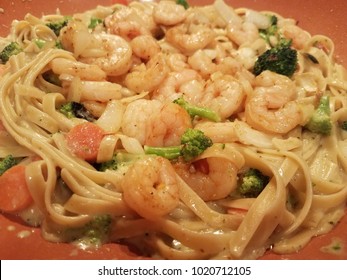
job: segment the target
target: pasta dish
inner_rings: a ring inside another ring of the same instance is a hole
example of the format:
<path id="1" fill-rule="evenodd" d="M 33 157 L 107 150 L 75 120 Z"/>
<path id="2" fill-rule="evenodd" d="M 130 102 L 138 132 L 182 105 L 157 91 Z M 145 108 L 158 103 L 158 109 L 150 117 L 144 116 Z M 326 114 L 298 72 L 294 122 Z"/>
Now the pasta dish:
<path id="1" fill-rule="evenodd" d="M 298 26 L 296 21 L 273 12 L 231 7 L 221 0 L 216 0 L 208 6 L 191 6 L 185 1 L 133 1 L 126 5 L 99 6 L 94 9 L 71 15 L 54 14 L 37 17 L 29 13 L 22 19 L 13 21 L 9 36 L 0 39 L 0 212 L 18 216 L 30 226 L 41 228 L 43 238 L 52 242 L 74 243 L 83 247 L 98 247 L 105 243 L 116 242 L 133 246 L 140 255 L 163 259 L 257 259 L 269 250 L 281 254 L 297 252 L 314 237 L 331 231 L 345 213 L 347 190 L 347 70 L 334 60 L 334 42 L 324 35 L 312 35 Z"/>

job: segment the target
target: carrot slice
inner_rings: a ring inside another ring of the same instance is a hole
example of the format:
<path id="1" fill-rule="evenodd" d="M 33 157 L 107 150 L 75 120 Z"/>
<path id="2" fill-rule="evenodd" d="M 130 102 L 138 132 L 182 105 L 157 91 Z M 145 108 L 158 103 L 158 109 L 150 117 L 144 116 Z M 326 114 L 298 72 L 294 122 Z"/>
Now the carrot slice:
<path id="1" fill-rule="evenodd" d="M 30 206 L 33 202 L 31 195 L 26 182 L 25 171 L 25 166 L 21 165 L 15 165 L 4 172 L 0 177 L 0 209 L 7 213 L 18 212 L 25 209 Z"/>
<path id="2" fill-rule="evenodd" d="M 239 208 L 233 207 L 231 207 L 227 209 L 227 213 L 230 214 L 237 214 L 243 216 L 245 216 L 247 214 L 248 210 L 248 209 Z"/>
<path id="3" fill-rule="evenodd" d="M 105 131 L 97 125 L 93 123 L 89 122 L 85 122 L 74 127 L 67 133 L 66 137 L 67 145 L 70 151 L 77 156 L 87 161 L 95 161 L 97 157 L 99 147 L 102 140 L 105 134 Z"/>

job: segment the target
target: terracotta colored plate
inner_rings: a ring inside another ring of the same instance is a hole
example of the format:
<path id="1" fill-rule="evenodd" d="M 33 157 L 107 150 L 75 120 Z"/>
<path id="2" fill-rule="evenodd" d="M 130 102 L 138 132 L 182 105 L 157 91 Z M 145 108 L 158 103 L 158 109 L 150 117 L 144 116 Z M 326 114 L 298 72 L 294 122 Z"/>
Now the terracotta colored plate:
<path id="1" fill-rule="evenodd" d="M 264 0 L 227 0 L 234 7 L 248 7 L 258 10 L 269 10 L 274 11 L 286 17 L 296 18 L 299 22 L 299 26 L 313 34 L 321 34 L 329 36 L 335 41 L 337 60 L 347 67 L 347 52 L 344 47 L 347 42 L 347 6 L 345 0 L 290 0 L 278 0 L 274 1 Z M 39 229 L 28 228 L 18 221 L 0 214 L 0 259 L 137 259 L 137 255 L 128 248 L 117 244 L 109 244 L 96 251 L 82 251 L 69 244 L 55 244 L 44 241 L 41 237 Z M 70 14 L 94 7 L 98 4 L 107 5 L 117 1 L 109 0 L 20 0 L 4 1 L 0 2 L 0 36 L 5 36 L 9 31 L 11 19 L 20 19 L 29 12 L 37 16 L 55 12 L 58 7 L 63 14 Z M 333 231 L 324 236 L 314 238 L 300 253 L 279 256 L 274 254 L 266 254 L 262 259 L 347 259 L 347 214 Z M 335 244 L 336 241 L 342 244 L 342 249 L 334 253 L 327 253 L 325 249 Z M 189 3 L 202 5 L 213 1 L 188 0 Z M 125 4 L 126 0 L 117 0 Z"/>

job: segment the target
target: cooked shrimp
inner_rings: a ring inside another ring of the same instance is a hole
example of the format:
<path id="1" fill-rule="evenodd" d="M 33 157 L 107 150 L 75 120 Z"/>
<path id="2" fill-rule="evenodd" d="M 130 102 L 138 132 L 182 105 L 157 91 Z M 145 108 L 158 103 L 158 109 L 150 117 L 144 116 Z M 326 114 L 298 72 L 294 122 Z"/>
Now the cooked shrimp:
<path id="1" fill-rule="evenodd" d="M 185 109 L 178 105 L 174 103 L 165 103 L 158 113 L 154 115 L 150 124 L 151 126 L 147 134 L 146 144 L 150 146 L 170 146 L 179 145 L 181 137 L 187 128 L 192 128 L 191 118 Z"/>
<path id="2" fill-rule="evenodd" d="M 166 61 L 162 53 L 158 53 L 153 57 L 146 64 L 141 64 L 135 67 L 131 72 L 126 75 L 124 82 L 126 86 L 131 90 L 137 92 L 141 92 L 146 91 L 151 92 L 158 87 L 167 75 L 169 70 L 166 64 Z"/>
<path id="3" fill-rule="evenodd" d="M 185 83 L 184 83 L 180 86 L 180 90 L 185 100 L 194 105 L 200 106 L 199 105 L 202 97 L 204 93 L 204 89 L 205 83 L 204 81 L 198 78 L 198 79 L 191 80 Z"/>
<path id="4" fill-rule="evenodd" d="M 160 27 L 158 26 L 154 20 L 153 15 L 154 7 L 158 4 L 153 1 L 129 1 L 128 7 L 130 7 L 135 15 L 135 17 L 140 18 L 140 20 L 136 20 L 141 23 L 141 25 L 151 32 L 154 37 L 158 32 L 161 33 Z"/>
<path id="5" fill-rule="evenodd" d="M 280 29 L 284 36 L 285 37 L 292 40 L 293 47 L 297 49 L 303 49 L 305 46 L 308 41 L 309 43 L 310 36 L 308 32 L 303 30 L 299 27 L 296 25 L 285 25 Z"/>
<path id="6" fill-rule="evenodd" d="M 128 105 L 123 116 L 122 127 L 123 132 L 128 136 L 136 138 L 142 145 L 160 146 L 180 145 L 180 138 L 186 129 L 192 127 L 190 116 L 183 108 L 176 104 L 172 103 L 163 104 L 163 103 L 157 100 L 148 100 L 140 99 L 133 102 Z"/>
<path id="7" fill-rule="evenodd" d="M 287 102 L 296 98 L 296 88 L 294 82 L 289 78 L 283 75 L 281 75 L 271 71 L 264 71 L 254 79 L 254 84 L 255 88 L 254 89 L 254 94 L 268 95 L 269 105 L 274 108 L 279 108 Z"/>
<path id="8" fill-rule="evenodd" d="M 233 58 L 229 56 L 222 58 L 217 58 L 216 55 L 208 55 L 215 50 L 210 50 L 204 49 L 206 50 L 198 50 L 192 55 L 188 59 L 188 64 L 195 70 L 204 78 L 209 78 L 212 74 L 216 72 L 220 72 L 224 74 L 233 75 L 242 70 L 242 63 Z"/>
<path id="9" fill-rule="evenodd" d="M 179 72 L 184 70 L 184 69 L 188 68 L 187 59 L 188 58 L 184 55 L 180 53 L 172 53 L 167 55 L 167 63 L 171 71 L 175 72 Z"/>
<path id="10" fill-rule="evenodd" d="M 297 103 L 294 101 L 289 102 L 282 107 L 275 110 L 270 110 L 272 101 L 268 99 L 265 95 L 256 95 L 247 102 L 246 107 L 245 114 L 247 123 L 259 130 L 264 131 L 283 134 L 288 132 L 294 128 L 301 123 L 302 119 L 302 113 Z"/>
<path id="11" fill-rule="evenodd" d="M 169 26 L 178 24 L 185 20 L 186 16 L 187 16 L 185 8 L 181 5 L 175 3 L 177 2 L 169 1 L 168 1 L 164 0 L 166 1 L 161 1 L 156 5 L 154 9 L 153 14 L 154 21 L 158 24 Z"/>
<path id="12" fill-rule="evenodd" d="M 127 72 L 131 65 L 132 50 L 128 42 L 119 36 L 103 33 L 99 33 L 91 34 L 83 23 L 78 21 L 71 21 L 67 26 L 62 29 L 61 35 L 61 39 L 64 49 L 68 50 L 73 53 L 78 60 L 87 64 L 94 64 L 98 66 L 110 76 L 115 76 L 123 74 Z"/>
<path id="13" fill-rule="evenodd" d="M 243 156 L 239 152 L 234 149 L 232 149 L 231 153 L 233 153 L 233 161 L 224 157 L 210 156 L 212 157 L 200 158 L 192 163 L 180 162 L 173 165 L 177 173 L 204 201 L 209 201 L 221 199 L 227 196 L 236 188 L 237 180 L 237 173 L 239 169 L 243 164 L 244 160 Z M 215 145 L 208 149 L 216 149 Z"/>
<path id="14" fill-rule="evenodd" d="M 217 71 L 217 65 L 211 60 L 213 60 L 205 51 L 200 49 L 196 51 L 193 55 L 188 58 L 188 63 L 192 68 L 193 69 L 199 72 L 202 76 L 207 78 L 213 73 Z"/>
<path id="15" fill-rule="evenodd" d="M 232 76 L 228 75 L 222 75 L 221 73 L 217 73 L 211 77 L 206 86 L 206 88 L 201 101 L 201 105 L 211 109 L 218 113 L 222 119 L 226 119 L 238 111 L 243 103 L 245 97 L 245 93 L 240 83 L 235 80 Z"/>
<path id="16" fill-rule="evenodd" d="M 256 50 L 251 47 L 249 47 L 241 46 L 234 54 L 236 62 L 237 60 L 244 68 L 249 70 L 253 68 L 256 61 L 258 57 L 258 54 Z"/>
<path id="17" fill-rule="evenodd" d="M 96 38 L 90 33 L 86 25 L 79 21 L 75 20 L 71 20 L 66 27 L 61 30 L 60 40 L 62 45 L 64 49 L 69 51 L 73 53 L 77 59 L 87 48 L 92 47 L 96 50 L 99 46 L 101 50 L 100 42 L 97 42 Z"/>
<path id="18" fill-rule="evenodd" d="M 171 44 L 182 51 L 183 53 L 187 53 L 189 54 L 201 49 L 205 48 L 209 43 L 211 43 L 215 35 L 212 29 L 205 25 L 184 24 L 180 24 L 175 26 L 168 29 L 165 36 L 166 40 Z"/>
<path id="19" fill-rule="evenodd" d="M 179 191 L 174 170 L 170 162 L 166 159 L 159 157 L 148 157 L 150 158 L 141 159 L 137 161 L 129 168 L 121 182 L 121 186 L 123 190 L 124 201 L 126 202 L 128 206 L 137 212 L 141 216 L 150 220 L 154 220 L 166 215 L 176 208 L 179 202 Z"/>
<path id="20" fill-rule="evenodd" d="M 231 40 L 239 46 L 247 43 L 251 43 L 255 41 L 259 36 L 259 32 L 257 27 L 254 23 L 248 22 L 245 22 L 241 23 L 229 24 L 227 28 L 227 35 L 230 40 Z"/>
<path id="21" fill-rule="evenodd" d="M 284 134 L 288 132 L 302 122 L 303 115 L 301 109 L 295 100 L 295 87 L 292 81 L 287 77 L 269 71 L 265 71 L 256 78 L 256 88 L 254 89 L 254 93 L 249 96 L 246 103 L 245 112 L 246 122 L 250 125 L 259 130 L 268 132 Z"/>
<path id="22" fill-rule="evenodd" d="M 153 57 L 161 51 L 160 47 L 157 41 L 150 35 L 140 35 L 133 39 L 130 43 L 133 53 L 140 58 L 146 60 L 146 61 Z"/>
<path id="23" fill-rule="evenodd" d="M 128 104 L 123 115 L 122 128 L 124 134 L 130 137 L 136 138 L 143 146 L 146 142 L 148 126 L 151 121 L 151 117 L 159 112 L 162 107 L 162 103 L 160 101 L 154 100 L 138 99 Z"/>
<path id="24" fill-rule="evenodd" d="M 50 63 L 53 72 L 58 75 L 65 74 L 72 75 L 70 76 L 78 77 L 83 80 L 96 81 L 100 81 L 105 79 L 107 75 L 100 67 L 96 65 L 92 65 L 64 58 L 54 58 Z"/>
<path id="25" fill-rule="evenodd" d="M 142 35 L 150 35 L 151 33 L 147 26 L 146 22 L 147 16 L 146 18 L 145 14 L 140 15 L 138 10 L 128 7 L 124 6 L 117 10 L 111 15 L 105 18 L 104 22 L 108 32 L 109 33 L 118 35 L 129 41 L 137 36 Z"/>
<path id="26" fill-rule="evenodd" d="M 90 64 L 96 64 L 102 69 L 110 76 L 116 76 L 121 75 L 125 73 L 130 69 L 132 62 L 132 50 L 128 42 L 119 36 L 103 33 L 95 34 L 94 33 L 94 37 L 101 43 L 102 47 L 106 53 L 106 55 L 93 57 L 94 56 L 84 57 L 80 59 L 83 62 Z"/>
<path id="27" fill-rule="evenodd" d="M 224 74 L 233 75 L 242 69 L 242 63 L 233 58 L 229 56 L 217 59 L 217 57 L 213 56 L 209 56 L 207 50 L 197 50 L 193 55 L 188 58 L 188 63 L 192 69 L 196 70 L 201 76 L 205 78 L 209 78 L 211 74 L 216 72 L 220 72 Z"/>
<path id="28" fill-rule="evenodd" d="M 134 22 L 135 21 L 131 21 L 129 22 L 121 22 L 116 25 L 112 28 L 111 34 L 115 34 L 120 36 L 125 39 L 130 40 L 131 40 L 136 37 L 142 35 L 150 35 L 150 32 L 138 23 Z"/>
<path id="29" fill-rule="evenodd" d="M 192 81 L 196 81 L 200 78 L 197 72 L 191 69 L 185 69 L 180 72 L 171 72 L 156 91 L 152 94 L 152 99 L 156 99 L 165 102 L 171 102 L 176 99 L 180 97 L 184 94 L 186 98 L 186 94 L 191 96 L 193 98 L 200 98 L 201 93 L 196 94 L 196 92 L 189 94 L 187 88 L 185 92 L 183 90 L 184 85 L 187 83 L 192 83 Z M 200 90 L 203 89 L 202 85 Z M 192 99 L 189 96 L 188 99 Z M 194 104 L 197 102 L 193 102 Z"/>

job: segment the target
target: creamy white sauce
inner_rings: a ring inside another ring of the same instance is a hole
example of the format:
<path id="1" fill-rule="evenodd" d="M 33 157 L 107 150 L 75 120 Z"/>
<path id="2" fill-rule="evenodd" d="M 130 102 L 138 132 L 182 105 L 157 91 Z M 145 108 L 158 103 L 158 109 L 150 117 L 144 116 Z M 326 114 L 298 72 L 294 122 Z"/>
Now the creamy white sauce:
<path id="1" fill-rule="evenodd" d="M 21 239 L 26 238 L 30 236 L 32 232 L 28 230 L 23 230 L 17 233 L 17 237 Z"/>
<path id="2" fill-rule="evenodd" d="M 344 241 L 338 238 L 332 238 L 331 243 L 326 246 L 321 247 L 320 249 L 322 252 L 331 254 L 336 255 L 340 255 L 344 253 L 345 251 L 345 246 Z"/>

